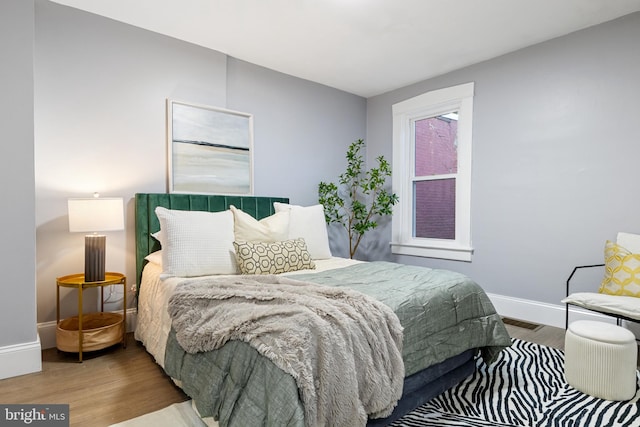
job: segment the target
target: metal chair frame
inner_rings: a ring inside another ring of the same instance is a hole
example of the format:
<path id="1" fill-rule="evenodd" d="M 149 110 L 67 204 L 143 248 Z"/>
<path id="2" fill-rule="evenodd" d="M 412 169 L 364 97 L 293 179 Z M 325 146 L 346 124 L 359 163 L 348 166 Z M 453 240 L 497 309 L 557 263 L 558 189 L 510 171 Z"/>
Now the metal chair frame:
<path id="1" fill-rule="evenodd" d="M 576 306 L 581 308 L 599 313 L 608 316 L 616 318 L 616 325 L 621 326 L 623 320 L 640 323 L 640 320 L 627 317 L 622 315 L 610 313 L 602 311 L 592 308 L 588 308 L 576 305 Z M 605 266 L 605 264 L 593 264 L 589 265 L 576 266 L 571 273 L 566 282 L 566 296 L 568 297 L 570 294 L 570 282 L 576 272 L 580 269 L 586 268 L 601 267 Z M 568 327 L 569 319 L 569 307 L 570 303 L 565 303 L 565 329 L 569 328 Z"/>

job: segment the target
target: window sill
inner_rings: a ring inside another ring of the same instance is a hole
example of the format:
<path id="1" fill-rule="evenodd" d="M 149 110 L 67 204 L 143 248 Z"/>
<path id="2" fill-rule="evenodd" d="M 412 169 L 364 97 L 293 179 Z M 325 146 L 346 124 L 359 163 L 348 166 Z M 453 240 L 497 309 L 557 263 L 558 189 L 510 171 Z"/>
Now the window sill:
<path id="1" fill-rule="evenodd" d="M 454 246 L 441 247 L 433 246 L 415 245 L 400 243 L 391 243 L 391 250 L 393 254 L 442 259 L 450 260 L 471 262 L 474 248 L 456 245 Z"/>

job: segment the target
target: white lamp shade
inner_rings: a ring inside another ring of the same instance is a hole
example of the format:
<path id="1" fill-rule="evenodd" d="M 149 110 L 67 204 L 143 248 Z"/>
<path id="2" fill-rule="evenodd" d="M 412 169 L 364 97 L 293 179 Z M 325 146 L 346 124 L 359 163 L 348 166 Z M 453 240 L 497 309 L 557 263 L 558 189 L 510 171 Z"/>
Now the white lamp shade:
<path id="1" fill-rule="evenodd" d="M 122 198 L 81 198 L 77 199 L 68 199 L 69 232 L 92 232 L 124 230 L 124 210 Z"/>

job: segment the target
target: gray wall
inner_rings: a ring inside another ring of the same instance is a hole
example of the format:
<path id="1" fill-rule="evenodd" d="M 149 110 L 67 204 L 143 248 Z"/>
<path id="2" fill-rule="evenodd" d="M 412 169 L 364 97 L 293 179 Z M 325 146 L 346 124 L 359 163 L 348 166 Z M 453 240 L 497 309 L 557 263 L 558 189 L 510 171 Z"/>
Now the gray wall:
<path id="1" fill-rule="evenodd" d="M 261 178 L 255 182 L 256 192 L 263 194 L 274 191 L 280 196 L 289 196 L 292 203 L 307 205 L 318 203 L 317 183 L 322 180 L 335 180 L 346 166 L 345 154 L 349 144 L 359 138 L 364 138 L 366 130 L 366 99 L 315 83 L 299 79 L 229 57 L 228 62 L 228 108 L 252 112 L 254 116 L 255 138 L 255 153 L 258 159 L 266 159 L 255 163 L 255 173 Z"/>
<path id="2" fill-rule="evenodd" d="M 368 159 L 381 154 L 392 158 L 392 104 L 431 90 L 471 81 L 475 81 L 472 190 L 472 241 L 475 252 L 471 263 L 438 260 L 405 256 L 392 258 L 387 244 L 368 257 L 391 258 L 404 263 L 452 269 L 468 274 L 491 293 L 556 304 L 563 298 L 566 279 L 574 265 L 602 262 L 604 241 L 615 238 L 618 231 L 640 233 L 640 200 L 636 186 L 640 179 L 640 130 L 636 118 L 640 116 L 640 43 L 640 12 L 398 90 L 368 99 L 367 122 Z M 386 243 L 391 239 L 388 227 L 379 238 Z"/>
<path id="3" fill-rule="evenodd" d="M 35 134 L 38 314 L 38 322 L 55 321 L 55 277 L 83 269 L 83 233 L 68 233 L 66 198 L 84 196 L 99 190 L 104 196 L 124 196 L 126 205 L 126 231 L 107 233 L 107 269 L 125 272 L 131 280 L 135 275 L 133 197 L 136 192 L 164 192 L 166 179 L 165 99 L 170 98 L 247 112 L 254 115 L 255 195 L 288 196 L 294 203 L 306 204 L 317 203 L 317 182 L 321 179 L 332 179 L 344 165 L 339 161 L 350 141 L 365 134 L 366 102 L 363 98 L 236 60 L 223 54 L 98 16 L 43 0 L 36 0 L 35 88 Z M 63 291 L 62 316 L 76 313 L 76 293 Z M 88 297 L 87 309 L 95 307 L 97 298 Z M 111 308 L 119 308 L 117 294 Z"/>
<path id="4" fill-rule="evenodd" d="M 254 147 L 257 158 L 266 160 L 255 163 L 256 178 L 255 187 L 258 194 L 285 196 L 290 197 L 292 204 L 311 205 L 318 203 L 317 184 L 321 181 L 337 181 L 337 177 L 346 167 L 346 152 L 350 143 L 366 135 L 366 99 L 318 84 L 298 79 L 242 61 L 228 58 L 228 104 L 230 108 L 254 113 L 255 140 L 261 142 Z M 345 229 L 335 225 L 328 228 L 332 255 L 348 257 L 349 252 Z"/>
<path id="5" fill-rule="evenodd" d="M 36 342 L 35 267 L 35 230 L 34 187 L 33 74 L 34 6 L 33 1 L 19 0 L 5 0 L 0 3 L 0 53 L 3 64 L 0 68 L 1 95 L 0 100 L 0 126 L 3 138 L 0 148 L 2 186 L 0 186 L 0 198 L 3 202 L 0 231 L 3 243 L 0 249 L 0 269 L 3 278 L 0 287 L 0 347 Z"/>

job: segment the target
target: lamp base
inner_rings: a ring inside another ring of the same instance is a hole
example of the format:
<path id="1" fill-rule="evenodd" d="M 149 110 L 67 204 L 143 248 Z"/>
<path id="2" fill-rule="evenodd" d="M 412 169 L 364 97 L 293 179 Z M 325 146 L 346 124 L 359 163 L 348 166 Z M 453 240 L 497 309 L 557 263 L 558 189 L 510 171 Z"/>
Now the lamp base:
<path id="1" fill-rule="evenodd" d="M 105 280 L 105 258 L 106 236 L 94 234 L 85 236 L 85 269 L 84 267 L 85 282 L 97 282 Z"/>

